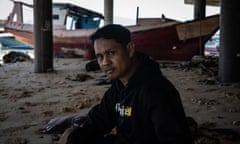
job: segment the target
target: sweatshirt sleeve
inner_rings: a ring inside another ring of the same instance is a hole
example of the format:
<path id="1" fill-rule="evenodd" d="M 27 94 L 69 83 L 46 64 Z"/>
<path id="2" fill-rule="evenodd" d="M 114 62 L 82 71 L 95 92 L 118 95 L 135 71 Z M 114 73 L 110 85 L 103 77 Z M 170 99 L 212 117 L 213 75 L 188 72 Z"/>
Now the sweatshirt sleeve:
<path id="1" fill-rule="evenodd" d="M 100 103 L 92 108 L 89 112 L 88 115 L 91 120 L 92 127 L 94 127 L 94 128 L 98 134 L 105 134 L 110 132 L 116 124 L 116 119 L 115 102 L 116 100 L 113 88 L 112 87 L 108 89 L 104 95 Z"/>
<path id="2" fill-rule="evenodd" d="M 89 144 L 94 143 L 95 140 L 99 137 L 103 136 L 103 135 L 108 133 L 112 130 L 116 123 L 116 117 L 114 100 L 114 96 L 111 88 L 104 94 L 103 98 L 100 103 L 95 106 L 88 112 L 87 117 L 88 118 L 86 122 L 81 127 L 75 128 L 68 138 L 68 142 L 73 143 L 84 143 Z"/>

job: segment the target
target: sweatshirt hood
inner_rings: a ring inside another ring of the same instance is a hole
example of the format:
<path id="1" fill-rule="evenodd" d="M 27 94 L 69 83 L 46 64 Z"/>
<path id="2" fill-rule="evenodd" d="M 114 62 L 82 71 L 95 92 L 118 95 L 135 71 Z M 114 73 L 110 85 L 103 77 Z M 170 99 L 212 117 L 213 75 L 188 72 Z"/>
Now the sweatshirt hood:
<path id="1" fill-rule="evenodd" d="M 132 77 L 129 79 L 127 87 L 130 87 L 137 84 L 137 83 L 141 83 L 141 81 L 148 79 L 150 79 L 156 76 L 159 76 L 159 73 L 162 74 L 160 68 L 159 64 L 155 61 L 149 56 L 145 54 L 140 52 L 136 52 L 136 59 L 139 64 L 139 66 L 136 70 Z M 123 88 L 124 88 L 124 86 L 121 82 L 120 80 L 115 80 L 115 82 L 113 82 L 113 84 L 115 83 L 117 86 L 119 90 Z"/>

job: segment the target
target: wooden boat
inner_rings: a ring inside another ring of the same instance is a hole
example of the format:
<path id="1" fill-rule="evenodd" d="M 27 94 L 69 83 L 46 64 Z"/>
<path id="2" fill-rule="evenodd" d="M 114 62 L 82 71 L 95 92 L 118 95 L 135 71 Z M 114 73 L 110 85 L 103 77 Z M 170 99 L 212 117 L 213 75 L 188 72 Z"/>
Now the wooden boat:
<path id="1" fill-rule="evenodd" d="M 151 19 L 152 18 L 139 19 L 136 25 L 126 27 L 132 32 L 132 38 L 136 45 L 137 50 L 148 54 L 158 60 L 184 61 L 189 60 L 195 55 L 201 54 L 200 53 L 201 48 L 204 44 L 219 28 L 219 15 L 215 15 L 199 20 L 195 20 L 184 22 L 175 21 L 164 17 Z M 89 40 L 89 36 L 99 27 L 100 21 L 104 18 L 101 14 L 81 7 L 66 3 L 53 3 L 53 29 L 54 51 L 55 56 L 82 56 L 88 59 L 94 58 L 93 47 L 92 42 Z M 22 6 L 33 7 L 29 5 L 21 2 L 14 2 L 14 7 L 5 26 L 5 30 L 14 34 L 18 40 L 30 45 L 34 47 L 33 34 L 33 28 L 31 24 L 24 24 L 22 18 Z M 72 17 L 70 28 L 68 22 L 68 21 L 69 16 Z M 14 15 L 18 16 L 17 21 L 14 21 Z"/>

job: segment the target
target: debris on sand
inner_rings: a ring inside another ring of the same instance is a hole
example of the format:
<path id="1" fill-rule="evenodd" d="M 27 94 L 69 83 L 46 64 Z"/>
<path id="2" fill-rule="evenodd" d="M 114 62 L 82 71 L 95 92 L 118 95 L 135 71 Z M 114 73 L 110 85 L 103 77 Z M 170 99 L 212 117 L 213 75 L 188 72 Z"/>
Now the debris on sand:
<path id="1" fill-rule="evenodd" d="M 87 74 L 79 73 L 81 74 L 77 74 L 73 79 L 71 76 L 66 77 L 66 79 L 74 81 L 78 81 L 83 82 L 89 79 L 92 79 L 93 77 Z"/>
<path id="2" fill-rule="evenodd" d="M 22 52 L 10 51 L 12 52 L 10 52 L 7 54 L 3 56 L 3 62 L 6 63 L 13 63 L 27 61 L 32 61 L 31 57 L 28 55 Z"/>

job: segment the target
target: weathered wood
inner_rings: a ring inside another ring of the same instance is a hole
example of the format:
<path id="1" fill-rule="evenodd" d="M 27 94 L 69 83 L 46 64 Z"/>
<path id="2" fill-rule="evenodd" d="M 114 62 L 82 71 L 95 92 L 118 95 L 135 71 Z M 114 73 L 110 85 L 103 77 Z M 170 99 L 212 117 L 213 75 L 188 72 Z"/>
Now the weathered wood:
<path id="1" fill-rule="evenodd" d="M 220 0 L 206 0 L 206 5 L 215 6 L 220 6 Z M 194 0 L 184 0 L 184 3 L 187 4 L 194 4 Z"/>
<path id="2" fill-rule="evenodd" d="M 178 37 L 180 40 L 184 40 L 192 38 L 194 38 L 208 34 L 211 30 L 211 32 L 215 32 L 219 26 L 219 15 L 218 17 L 214 17 L 210 19 L 208 18 L 207 18 L 203 20 L 196 21 L 190 22 L 186 24 L 181 24 L 177 25 L 176 30 L 177 28 Z"/>

